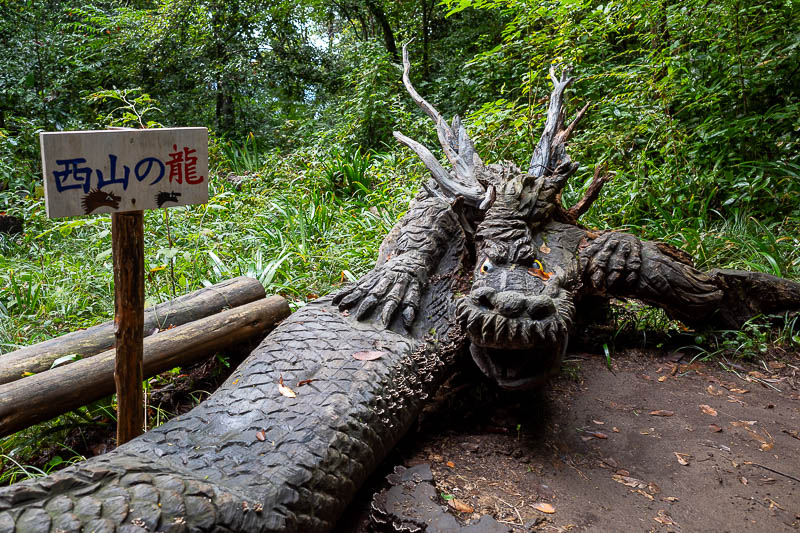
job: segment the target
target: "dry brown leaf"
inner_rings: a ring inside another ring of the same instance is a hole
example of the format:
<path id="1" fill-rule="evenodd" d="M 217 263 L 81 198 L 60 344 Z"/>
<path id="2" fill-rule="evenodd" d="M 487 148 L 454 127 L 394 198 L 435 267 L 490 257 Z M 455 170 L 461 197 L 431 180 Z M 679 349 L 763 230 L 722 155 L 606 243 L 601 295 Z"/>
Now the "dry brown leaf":
<path id="1" fill-rule="evenodd" d="M 670 417 L 674 415 L 674 411 L 664 410 L 655 410 L 648 413 L 652 416 L 669 417 Z"/>
<path id="2" fill-rule="evenodd" d="M 711 416 L 717 416 L 718 414 L 716 410 L 710 406 L 706 404 L 702 404 L 698 406 L 702 412 Z"/>
<path id="3" fill-rule="evenodd" d="M 737 403 L 741 405 L 745 405 L 745 404 L 741 399 L 737 397 L 732 395 L 727 395 L 728 400 L 726 400 L 730 403 Z"/>
<path id="4" fill-rule="evenodd" d="M 604 425 L 605 423 L 605 422 L 593 419 L 592 422 L 595 424 L 600 425 Z"/>
<path id="5" fill-rule="evenodd" d="M 654 520 L 664 525 L 676 525 L 669 515 L 663 510 L 659 510 Z"/>
<path id="6" fill-rule="evenodd" d="M 447 461 L 446 464 L 448 467 L 452 468 L 456 467 L 455 466 L 454 462 L 450 461 Z"/>
<path id="7" fill-rule="evenodd" d="M 552 251 L 551 250 L 547 245 L 548 244 L 544 243 L 539 247 L 539 250 L 544 254 L 548 254 Z"/>
<path id="8" fill-rule="evenodd" d="M 612 431 L 615 433 L 619 433 L 620 432 L 619 428 L 615 427 L 612 427 Z"/>
<path id="9" fill-rule="evenodd" d="M 749 393 L 749 390 L 738 388 L 732 388 L 728 391 L 739 394 L 744 394 Z"/>
<path id="10" fill-rule="evenodd" d="M 266 434 L 265 430 L 262 429 L 257 432 L 256 435 L 257 440 L 262 441 L 262 442 L 266 440 Z"/>
<path id="11" fill-rule="evenodd" d="M 455 498 L 451 498 L 453 499 L 448 500 L 448 504 L 457 511 L 463 513 L 473 513 L 475 508 Z"/>
<path id="12" fill-rule="evenodd" d="M 734 421 L 730 422 L 731 425 L 735 427 L 747 427 L 755 425 L 758 422 L 756 421 L 738 420 L 740 421 Z"/>
<path id="13" fill-rule="evenodd" d="M 533 505 L 533 508 L 543 513 L 550 514 L 555 514 L 555 509 L 551 504 L 544 502 L 538 502 Z"/>
<path id="14" fill-rule="evenodd" d="M 536 268 L 528 268 L 528 273 L 545 281 L 549 280 L 549 279 L 553 273 L 551 272 L 545 272 L 544 270 Z"/>
<path id="15" fill-rule="evenodd" d="M 689 465 L 688 457 L 689 458 L 693 457 L 689 454 L 676 452 L 673 452 L 677 459 L 680 465 L 687 466 Z"/>
<path id="16" fill-rule="evenodd" d="M 743 485 L 747 485 L 748 483 L 748 482 L 747 478 L 746 478 L 742 476 L 742 477 L 739 478 L 739 480 Z"/>
<path id="17" fill-rule="evenodd" d="M 298 382 L 297 386 L 300 387 L 311 383 L 314 381 L 316 381 L 316 379 L 306 379 Z"/>
<path id="18" fill-rule="evenodd" d="M 386 352 L 380 351 L 360 351 L 362 352 L 357 352 L 353 354 L 354 358 L 361 361 L 369 361 L 376 360 L 387 354 Z"/>
<path id="19" fill-rule="evenodd" d="M 617 474 L 612 475 L 612 479 L 626 486 L 636 488 L 644 489 L 648 487 L 648 484 L 641 480 L 628 476 Z"/>
<path id="20" fill-rule="evenodd" d="M 679 500 L 678 498 L 673 496 L 668 496 L 670 497 L 666 497 L 662 498 L 663 501 L 667 501 L 672 503 L 680 501 Z"/>
<path id="21" fill-rule="evenodd" d="M 658 382 L 665 382 L 668 378 L 668 376 L 666 375 L 662 376 L 661 375 L 658 379 Z"/>
<path id="22" fill-rule="evenodd" d="M 633 492 L 639 493 L 648 499 L 652 501 L 654 500 L 654 496 L 640 489 L 635 489 Z"/>
<path id="23" fill-rule="evenodd" d="M 719 396 L 723 394 L 723 391 L 717 389 L 712 385 L 708 385 L 707 389 L 706 389 L 708 393 L 714 396 Z"/>
<path id="24" fill-rule="evenodd" d="M 782 362 L 776 361 L 771 361 L 767 363 L 769 367 L 774 370 L 780 370 L 786 367 L 786 364 Z"/>
<path id="25" fill-rule="evenodd" d="M 599 439 L 607 439 L 608 437 L 607 435 L 601 432 L 592 432 L 591 435 L 596 438 Z"/>
<path id="26" fill-rule="evenodd" d="M 279 380 L 278 389 L 281 395 L 291 398 L 296 398 L 296 393 L 290 388 L 284 385 L 282 375 Z"/>

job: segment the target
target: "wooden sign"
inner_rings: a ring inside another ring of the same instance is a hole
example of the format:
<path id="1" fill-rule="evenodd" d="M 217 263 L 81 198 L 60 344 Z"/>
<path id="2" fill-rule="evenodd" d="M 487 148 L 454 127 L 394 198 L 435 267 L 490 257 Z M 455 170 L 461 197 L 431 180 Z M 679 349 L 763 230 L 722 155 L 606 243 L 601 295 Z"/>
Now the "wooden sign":
<path id="1" fill-rule="evenodd" d="M 208 137 L 206 128 L 167 128 L 169 129 L 112 130 L 69 132 L 43 132 L 40 136 L 47 214 L 51 219 L 85 214 L 123 212 L 204 203 L 208 201 Z"/>
<path id="2" fill-rule="evenodd" d="M 145 417 L 142 391 L 143 369 L 144 255 L 143 210 L 156 208 L 205 203 L 208 199 L 208 137 L 206 128 L 173 128 L 169 129 L 135 130 L 131 129 L 71 132 L 48 132 L 40 134 L 47 214 L 51 218 L 97 213 L 112 213 L 112 250 L 114 270 L 116 356 L 114 373 L 117 395 L 117 445 L 123 444 L 142 433 Z"/>

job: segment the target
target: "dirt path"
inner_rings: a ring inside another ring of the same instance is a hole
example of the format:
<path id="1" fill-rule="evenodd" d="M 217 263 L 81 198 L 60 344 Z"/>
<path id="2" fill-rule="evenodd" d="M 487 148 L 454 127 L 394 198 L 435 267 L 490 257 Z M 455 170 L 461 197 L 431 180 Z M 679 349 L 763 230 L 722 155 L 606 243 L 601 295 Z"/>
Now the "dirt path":
<path id="1" fill-rule="evenodd" d="M 472 524 L 488 514 L 499 522 L 503 531 L 590 531 L 775 532 L 800 530 L 800 371 L 800 353 L 788 360 L 729 372 L 714 364 L 673 362 L 657 353 L 629 352 L 614 358 L 611 372 L 600 357 L 583 354 L 571 356 L 577 361 L 545 390 L 534 394 L 496 394 L 487 388 L 476 391 L 471 377 L 448 401 L 440 402 L 422 423 L 420 431 L 406 439 L 371 486 L 365 489 L 338 531 L 366 531 L 365 518 L 372 491 L 388 486 L 383 480 L 391 464 L 430 465 L 439 500 L 433 503 L 436 509 L 458 507 L 467 512 L 449 511 Z M 462 530 L 429 525 L 427 532 Z"/>

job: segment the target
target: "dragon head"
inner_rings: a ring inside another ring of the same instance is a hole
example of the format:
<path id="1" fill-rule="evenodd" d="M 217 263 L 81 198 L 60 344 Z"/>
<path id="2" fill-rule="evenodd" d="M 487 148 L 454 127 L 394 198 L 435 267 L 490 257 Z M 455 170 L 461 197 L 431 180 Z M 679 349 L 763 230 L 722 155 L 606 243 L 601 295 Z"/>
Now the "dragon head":
<path id="1" fill-rule="evenodd" d="M 559 369 L 574 314 L 573 294 L 577 286 L 577 267 L 574 250 L 551 253 L 541 237 L 551 221 L 574 222 L 575 213 L 561 207 L 561 191 L 578 166 L 570 160 L 565 149 L 567 138 L 588 107 L 583 108 L 568 126 L 564 126 L 563 93 L 572 80 L 567 73 L 558 78 L 552 68 L 550 74 L 555 87 L 551 95 L 544 131 L 535 149 L 527 171 L 522 171 L 512 162 L 484 165 L 457 116 L 449 126 L 432 106 L 419 95 L 410 83 L 407 50 L 403 47 L 404 83 L 411 97 L 434 120 L 441 146 L 453 170 L 446 170 L 426 147 L 395 131 L 395 137 L 416 152 L 431 172 L 434 182 L 427 190 L 457 205 L 464 204 L 462 224 L 474 247 L 475 262 L 470 293 L 456 302 L 456 315 L 471 342 L 471 355 L 481 371 L 507 389 L 522 389 L 538 386 Z"/>
<path id="2" fill-rule="evenodd" d="M 509 162 L 503 166 L 514 177 L 496 185 L 496 198 L 477 227 L 475 234 L 475 263 L 470 293 L 457 301 L 456 315 L 471 341 L 471 355 L 481 371 L 506 389 L 529 388 L 539 385 L 557 370 L 567 344 L 568 334 L 575 312 L 572 297 L 576 282 L 575 272 L 570 261 L 565 262 L 560 254 L 543 253 L 536 243 L 540 224 L 531 220 L 547 221 L 551 215 L 540 213 L 540 209 L 549 210 L 550 202 L 535 199 L 546 192 L 535 185 L 545 185 L 545 181 L 530 179 Z"/>

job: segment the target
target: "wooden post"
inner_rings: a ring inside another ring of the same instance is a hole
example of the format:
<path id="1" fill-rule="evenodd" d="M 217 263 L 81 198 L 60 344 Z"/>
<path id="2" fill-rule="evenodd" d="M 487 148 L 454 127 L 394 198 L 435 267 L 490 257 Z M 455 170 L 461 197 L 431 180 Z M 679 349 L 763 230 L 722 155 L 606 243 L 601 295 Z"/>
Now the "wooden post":
<path id="1" fill-rule="evenodd" d="M 143 433 L 144 413 L 142 384 L 143 378 L 144 271 L 143 211 L 137 211 L 112 213 L 112 244 L 115 291 L 115 323 L 116 352 L 114 376 L 117 394 L 117 446 L 124 443 Z"/>

